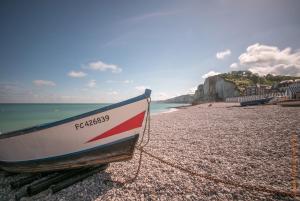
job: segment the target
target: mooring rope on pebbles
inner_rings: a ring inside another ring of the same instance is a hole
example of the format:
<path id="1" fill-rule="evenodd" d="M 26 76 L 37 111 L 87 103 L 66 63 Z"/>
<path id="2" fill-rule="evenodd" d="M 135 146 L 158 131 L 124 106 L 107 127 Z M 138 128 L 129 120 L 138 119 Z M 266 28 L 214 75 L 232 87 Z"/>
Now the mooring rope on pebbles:
<path id="1" fill-rule="evenodd" d="M 214 182 L 217 183 L 221 183 L 232 186 L 237 187 L 243 188 L 248 190 L 255 191 L 264 192 L 274 194 L 289 196 L 293 197 L 300 196 L 300 192 L 298 192 L 292 191 L 294 192 L 289 191 L 281 190 L 273 188 L 262 186 L 256 186 L 248 184 L 245 184 L 227 180 L 220 179 L 216 177 L 211 176 L 199 173 L 193 171 L 180 166 L 165 160 L 159 157 L 158 157 L 151 153 L 144 150 L 142 150 L 140 151 L 155 159 L 165 164 L 194 176 L 200 177 Z"/>
<path id="2" fill-rule="evenodd" d="M 128 183 L 133 183 L 137 178 L 139 174 L 141 166 L 143 154 L 144 152 L 143 148 L 147 146 L 150 140 L 150 108 L 151 98 L 147 99 L 148 108 L 147 109 L 147 113 L 145 121 L 145 123 L 141 139 L 138 145 L 135 146 L 136 149 L 140 150 L 138 163 L 138 167 L 133 177 L 123 182 L 116 181 L 118 182 L 115 183 L 118 183 L 122 185 L 124 185 Z M 145 135 L 146 133 L 146 129 L 147 131 L 147 140 L 143 145 Z"/>
<path id="3" fill-rule="evenodd" d="M 291 149 L 292 153 L 291 160 L 291 174 L 292 178 L 291 182 L 292 190 L 296 198 L 297 190 L 297 180 L 298 170 L 297 166 L 298 162 L 298 156 L 297 152 L 298 148 L 297 136 L 295 130 L 293 133 L 292 131 L 291 144 Z"/>
<path id="4" fill-rule="evenodd" d="M 271 187 L 261 186 L 259 186 L 248 184 L 236 182 L 235 181 L 225 180 L 212 176 L 204 174 L 199 173 L 188 169 L 173 163 L 172 163 L 149 152 L 144 150 L 144 149 L 148 144 L 150 140 L 150 107 L 151 99 L 147 99 L 148 103 L 147 115 L 146 117 L 145 124 L 141 140 L 139 144 L 135 147 L 140 151 L 139 155 L 139 159 L 138 166 L 137 170 L 132 178 L 124 182 L 118 182 L 116 183 L 122 184 L 133 183 L 137 178 L 140 172 L 141 168 L 143 153 L 156 160 L 167 165 L 193 176 L 200 177 L 214 182 L 215 183 L 219 183 L 245 189 L 245 190 L 262 192 L 279 195 L 294 197 L 294 198 L 300 196 L 300 192 L 295 187 L 295 183 L 292 187 L 292 191 L 282 190 Z M 147 131 L 147 140 L 143 145 L 144 139 L 144 137 L 146 133 L 146 129 Z M 294 175 L 296 171 L 295 170 L 295 163 L 293 163 L 293 165 L 292 169 L 294 170 L 292 174 Z M 291 141 L 295 142 L 295 135 L 294 132 L 292 137 L 294 139 Z M 296 146 L 293 143 L 292 147 Z M 292 154 L 295 155 L 295 153 Z"/>

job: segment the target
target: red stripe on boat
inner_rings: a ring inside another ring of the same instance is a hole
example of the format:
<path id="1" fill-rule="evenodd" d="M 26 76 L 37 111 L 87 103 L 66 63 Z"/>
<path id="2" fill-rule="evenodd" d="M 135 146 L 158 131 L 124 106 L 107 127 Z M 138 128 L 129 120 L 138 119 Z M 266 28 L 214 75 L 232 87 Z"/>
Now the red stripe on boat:
<path id="1" fill-rule="evenodd" d="M 95 137 L 88 141 L 87 142 L 87 143 L 90 142 L 105 138 L 110 136 L 125 132 L 142 126 L 143 120 L 144 119 L 145 111 L 129 119 L 113 128 Z"/>

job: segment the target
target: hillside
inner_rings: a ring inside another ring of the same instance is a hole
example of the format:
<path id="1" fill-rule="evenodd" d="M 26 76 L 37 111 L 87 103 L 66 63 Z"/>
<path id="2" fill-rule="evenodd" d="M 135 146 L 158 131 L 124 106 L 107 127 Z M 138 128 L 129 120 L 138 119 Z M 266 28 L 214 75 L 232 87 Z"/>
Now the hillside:
<path id="1" fill-rule="evenodd" d="M 287 80 L 291 80 L 300 79 L 300 77 L 290 76 L 277 75 L 277 76 L 269 74 L 265 76 L 260 76 L 249 71 L 232 71 L 232 72 L 220 74 L 218 75 L 226 80 L 235 84 L 240 92 L 243 93 L 246 87 L 249 86 L 257 84 L 268 85 L 274 87 L 275 87 L 282 81 Z"/>
<path id="2" fill-rule="evenodd" d="M 300 77 L 293 76 L 289 76 L 277 75 L 277 76 L 269 74 L 265 76 L 260 76 L 249 71 L 234 71 L 217 75 L 206 78 L 204 83 L 199 85 L 194 95 L 188 94 L 184 95 L 157 102 L 168 103 L 190 103 L 197 104 L 202 102 L 213 101 L 222 101 L 226 99 L 224 98 L 243 95 L 247 86 L 257 85 L 256 84 L 273 86 L 271 87 L 274 89 L 278 88 L 278 84 L 282 81 L 287 80 L 293 80 L 300 79 Z"/>
<path id="3" fill-rule="evenodd" d="M 183 95 L 172 98 L 166 100 L 160 101 L 158 102 L 169 103 L 192 103 L 193 101 L 194 95 L 188 94 L 187 95 Z"/>

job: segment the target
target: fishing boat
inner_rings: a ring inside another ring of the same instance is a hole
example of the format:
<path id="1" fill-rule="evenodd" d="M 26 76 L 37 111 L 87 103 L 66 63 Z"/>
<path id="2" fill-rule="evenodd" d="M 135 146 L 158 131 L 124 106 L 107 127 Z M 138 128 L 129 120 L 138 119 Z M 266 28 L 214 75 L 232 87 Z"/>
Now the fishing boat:
<path id="1" fill-rule="evenodd" d="M 142 128 L 149 113 L 149 109 L 151 90 L 146 89 L 144 94 L 133 98 L 79 115 L 54 122 L 6 133 L 0 134 L 0 169 L 11 172 L 44 172 L 71 169 L 106 164 L 112 162 L 127 160 L 132 158 L 135 146 Z"/>
<path id="2" fill-rule="evenodd" d="M 242 101 L 240 103 L 241 106 L 251 106 L 265 104 L 269 102 L 272 98 L 273 97 L 269 97 L 265 98 L 262 98 L 254 100 L 250 100 Z"/>

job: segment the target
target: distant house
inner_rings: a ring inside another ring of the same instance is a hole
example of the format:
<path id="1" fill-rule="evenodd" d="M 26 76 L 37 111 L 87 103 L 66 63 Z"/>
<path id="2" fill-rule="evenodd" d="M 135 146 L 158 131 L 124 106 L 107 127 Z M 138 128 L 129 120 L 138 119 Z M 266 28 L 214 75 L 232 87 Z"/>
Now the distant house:
<path id="1" fill-rule="evenodd" d="M 257 87 L 255 86 L 248 86 L 247 88 L 246 86 L 245 93 L 246 96 L 256 95 L 257 91 Z"/>
<path id="2" fill-rule="evenodd" d="M 300 82 L 295 82 L 292 84 L 288 85 L 288 86 L 285 93 L 286 95 L 287 97 L 288 95 L 289 99 L 300 99 Z"/>
<path id="3" fill-rule="evenodd" d="M 278 88 L 280 92 L 284 92 L 288 89 L 289 85 L 293 84 L 295 82 L 292 80 L 283 80 L 285 81 L 281 81 L 278 85 Z"/>
<path id="4" fill-rule="evenodd" d="M 245 95 L 247 96 L 258 95 L 262 95 L 267 94 L 271 92 L 271 86 L 265 85 L 260 85 L 259 84 L 255 85 L 246 87 L 245 91 Z"/>

